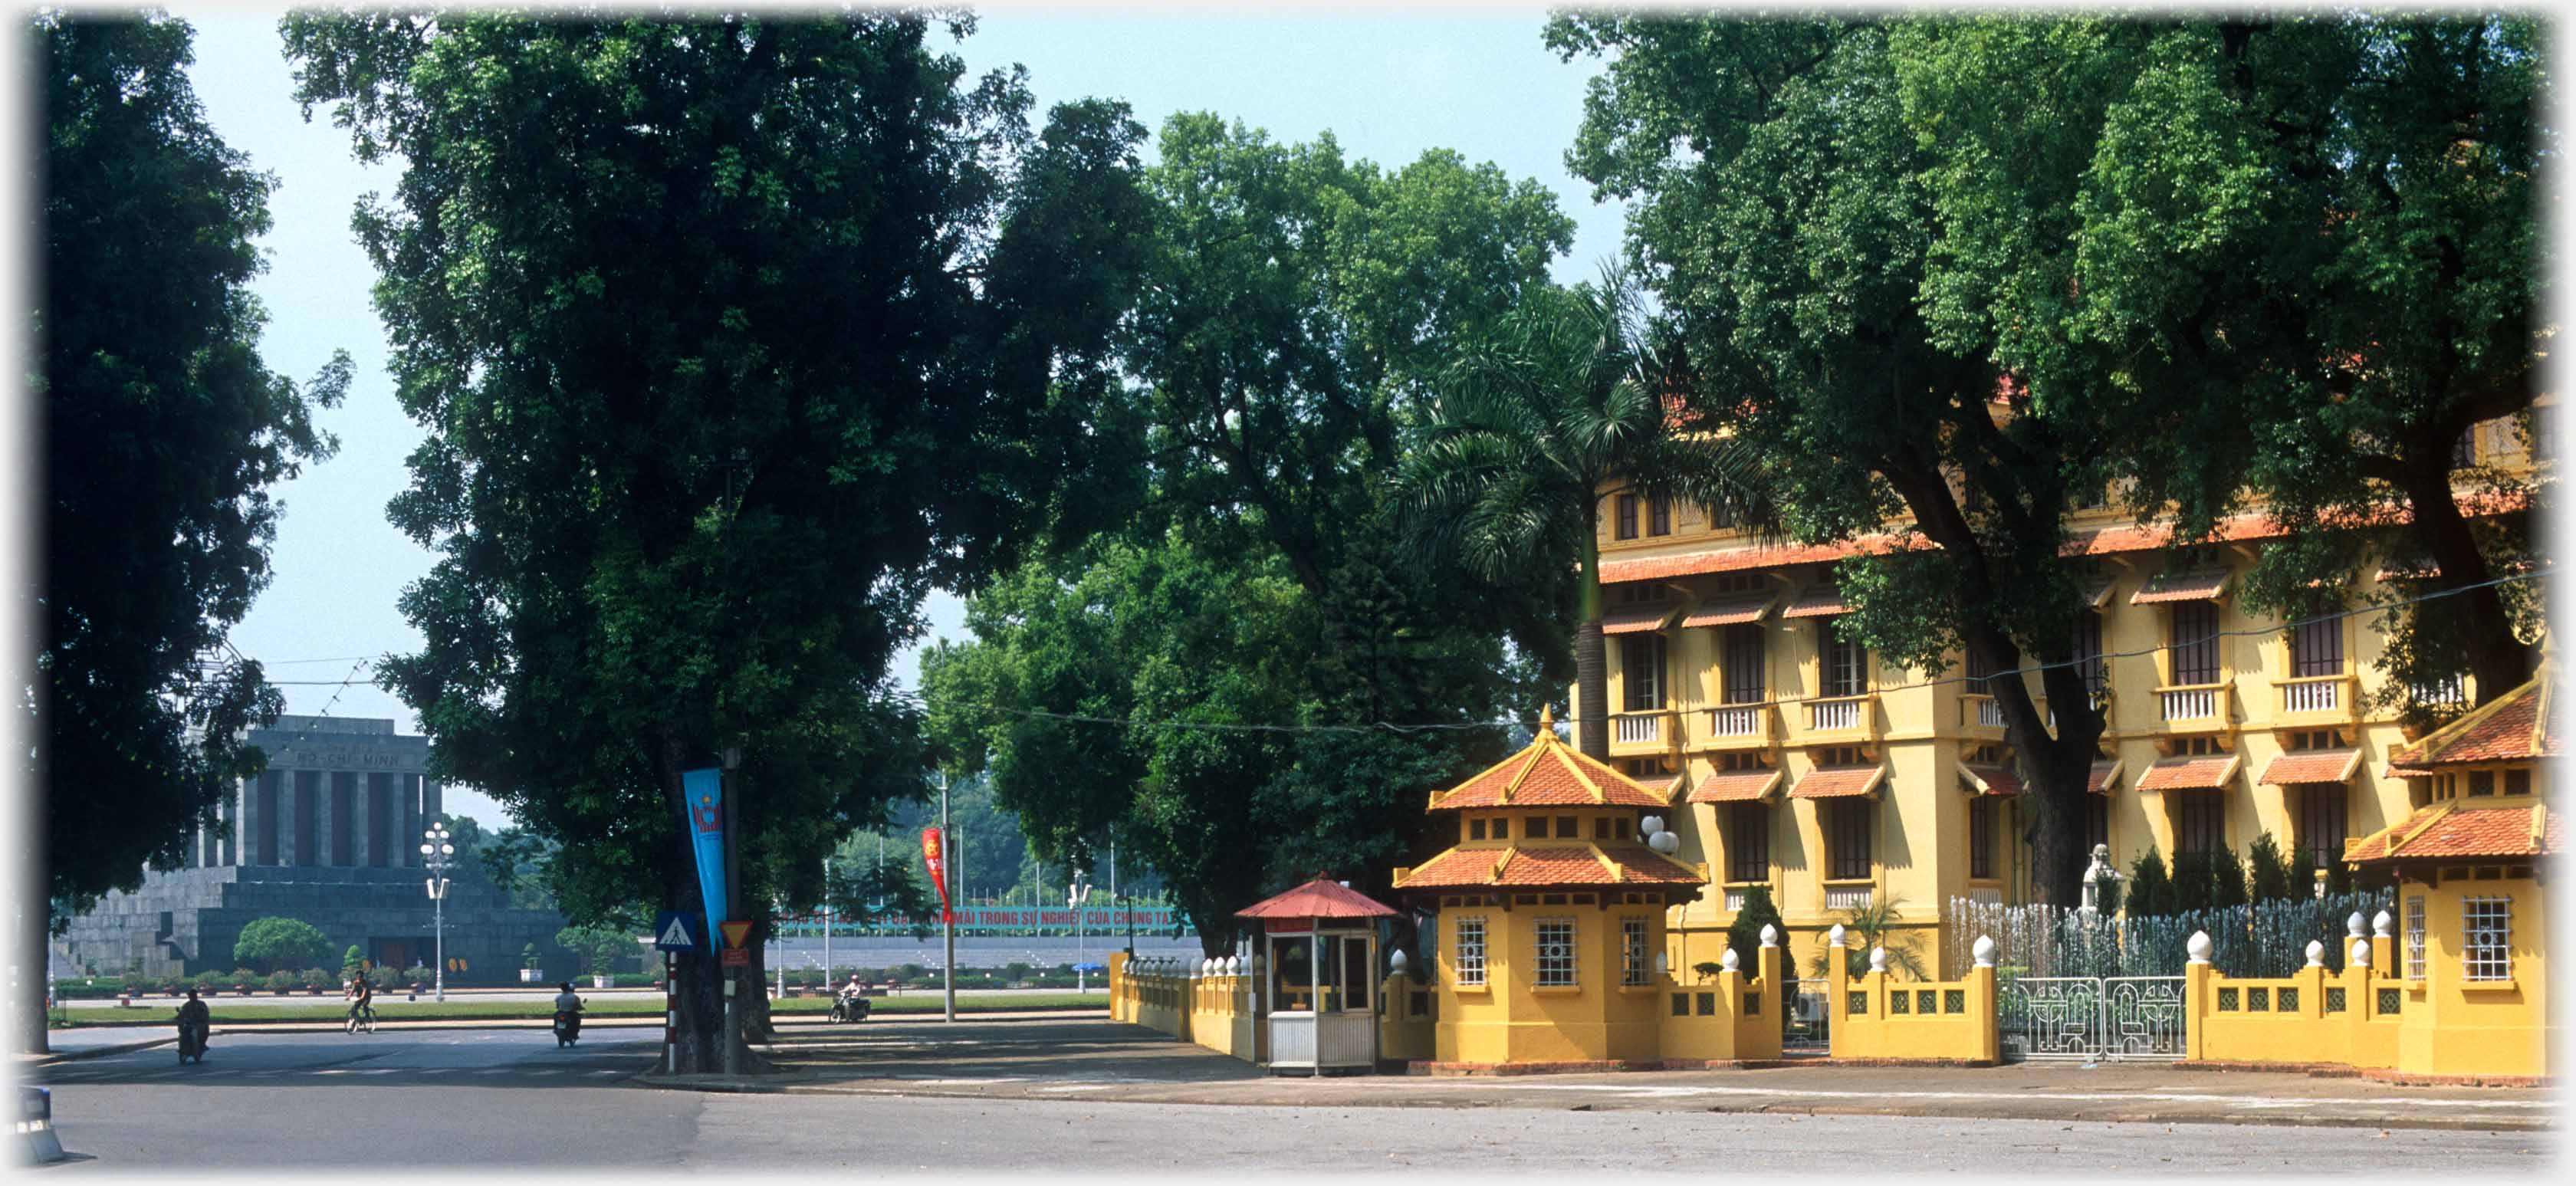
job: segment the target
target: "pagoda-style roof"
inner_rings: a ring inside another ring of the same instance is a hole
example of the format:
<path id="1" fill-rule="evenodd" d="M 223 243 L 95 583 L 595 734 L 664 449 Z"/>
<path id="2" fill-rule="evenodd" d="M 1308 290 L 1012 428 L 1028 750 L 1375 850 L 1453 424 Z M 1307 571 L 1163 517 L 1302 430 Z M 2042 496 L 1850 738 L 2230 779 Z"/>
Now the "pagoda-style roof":
<path id="1" fill-rule="evenodd" d="M 2566 849 L 2566 825 L 2562 816 L 2537 802 L 2470 806 L 2454 801 L 2421 808 L 2400 823 L 2346 843 L 2344 860 L 2356 864 L 2396 863 L 2406 861 L 2523 858 L 2561 855 Z"/>
<path id="2" fill-rule="evenodd" d="M 1321 875 L 1314 879 L 1235 913 L 1237 918 L 1267 919 L 1316 918 L 1369 918 L 1394 916 L 1397 911 Z"/>
<path id="3" fill-rule="evenodd" d="M 2552 675 L 2545 672 L 2517 688 L 2487 702 L 2444 727 L 2389 755 L 2389 763 L 2401 773 L 2431 772 L 2433 768 L 2558 757 L 2563 754 L 2563 742 L 2552 725 L 2550 699 Z"/>
<path id="4" fill-rule="evenodd" d="M 1445 792 L 1436 792 L 1429 798 L 1429 811 L 1505 808 L 1555 809 L 1573 806 L 1609 806 L 1651 809 L 1669 807 L 1675 783 L 1665 785 L 1659 792 L 1596 760 L 1579 754 L 1554 734 L 1552 712 L 1544 710 L 1537 734 L 1530 746 Z"/>
<path id="5" fill-rule="evenodd" d="M 1539 846 L 1455 847 L 1408 871 L 1400 871 L 1395 887 L 1403 891 L 1451 888 L 1685 888 L 1695 892 L 1706 880 L 1700 871 L 1637 843 L 1550 843 Z"/>

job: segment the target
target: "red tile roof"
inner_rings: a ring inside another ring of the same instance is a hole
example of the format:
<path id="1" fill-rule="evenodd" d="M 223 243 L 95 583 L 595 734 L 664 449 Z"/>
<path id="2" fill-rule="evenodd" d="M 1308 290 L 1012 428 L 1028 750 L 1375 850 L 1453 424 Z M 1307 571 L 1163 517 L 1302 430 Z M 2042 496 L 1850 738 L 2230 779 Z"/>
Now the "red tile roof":
<path id="1" fill-rule="evenodd" d="M 1636 633 L 1657 630 L 1677 607 L 1669 604 L 1650 604 L 1619 609 L 1602 615 L 1602 629 L 1604 634 Z"/>
<path id="2" fill-rule="evenodd" d="M 2171 759 L 2154 763 L 2138 778 L 2137 789 L 2142 792 L 2222 788 L 2232 778 L 2239 764 L 2238 754 L 2221 754 Z"/>
<path id="3" fill-rule="evenodd" d="M 2358 769 L 2362 753 L 2356 748 L 2288 752 L 2277 756 L 2267 764 L 2257 782 L 2268 785 L 2325 784 L 2348 782 Z"/>
<path id="4" fill-rule="evenodd" d="M 1660 795 L 1612 768 L 1575 752 L 1554 734 L 1551 717 L 1544 722 L 1531 746 L 1446 792 L 1433 793 L 1428 810 L 1513 807 L 1612 806 L 1655 808 L 1670 806 L 1670 790 Z"/>
<path id="5" fill-rule="evenodd" d="M 2181 573 L 2161 574 L 2144 583 L 2129 601 L 2134 605 L 2214 599 L 2223 592 L 2230 578 L 2230 573 L 2222 568 Z"/>
<path id="6" fill-rule="evenodd" d="M 1319 877 L 1236 913 L 1237 918 L 1356 918 L 1391 917 L 1397 913 L 1393 909 L 1327 878 Z"/>
<path id="7" fill-rule="evenodd" d="M 1605 584 L 1826 562 L 1868 553 L 1934 547 L 1929 541 L 1916 534 L 1881 533 L 1842 543 L 1723 549 L 1620 560 L 1604 559 L 1599 578 Z M 2072 532 L 2061 553 L 2071 557 L 2158 551 L 2170 545 L 2172 532 L 2168 524 L 2145 527 L 2122 525 Z M 2284 534 L 2280 526 L 2261 513 L 2246 513 L 2218 522 L 2205 542 L 2228 542 L 2274 538 Z M 2490 495 L 2472 491 L 2459 494 L 2460 511 L 2474 518 L 2520 511 L 2529 505 L 2527 494 Z M 2354 525 L 2392 525 L 2407 522 L 2411 517 L 2400 509 L 2353 519 Z"/>
<path id="8" fill-rule="evenodd" d="M 1668 803 L 1672 795 L 1683 783 L 1685 776 L 1682 772 L 1659 777 L 1641 778 L 1634 780 L 1642 787 L 1649 791 L 1662 795 Z"/>
<path id="9" fill-rule="evenodd" d="M 1683 617 L 1679 625 L 1684 628 L 1711 627 L 1749 623 L 1759 620 L 1776 601 L 1776 597 L 1765 595 L 1704 603 Z"/>
<path id="10" fill-rule="evenodd" d="M 1421 866 L 1403 873 L 1396 886 L 1402 890 L 1474 886 L 1546 887 L 1569 886 L 1697 886 L 1705 882 L 1700 872 L 1639 844 L 1592 844 L 1569 847 L 1523 848 L 1456 848 L 1443 852 Z"/>
<path id="11" fill-rule="evenodd" d="M 1875 791 L 1886 775 L 1886 768 L 1882 765 L 1836 766 L 1819 767 L 1802 776 L 1788 793 L 1791 798 L 1806 799 L 1834 798 L 1866 795 Z"/>
<path id="12" fill-rule="evenodd" d="M 2563 740 L 2553 728 L 2546 727 L 2553 676 L 2544 674 L 2494 699 L 2389 757 L 2392 766 L 2420 768 L 2437 766 L 2555 758 L 2563 754 Z"/>
<path id="13" fill-rule="evenodd" d="M 1739 771 L 1722 771 L 1700 781 L 1689 793 L 1687 801 L 1693 803 L 1710 803 L 1760 800 L 1770 795 L 1783 777 L 1777 768 Z"/>
<path id="14" fill-rule="evenodd" d="M 1786 619 L 1842 615 L 1851 611 L 1837 586 L 1827 586 L 1807 591 L 1792 602 L 1781 615 Z"/>
<path id="15" fill-rule="evenodd" d="M 2401 822 L 2371 835 L 2346 841 L 2345 860 L 2356 863 L 2475 858 L 2508 858 L 2562 855 L 2567 849 L 2564 817 L 2538 803 L 2469 807 L 2450 802 L 2422 808 Z"/>
<path id="16" fill-rule="evenodd" d="M 2001 796 L 2016 796 L 2023 793 L 2024 785 L 2016 773 L 2010 768 L 1992 765 L 1976 765 L 1962 764 L 1959 768 L 1962 782 L 1972 793 Z"/>
<path id="17" fill-rule="evenodd" d="M 2122 764 L 2116 760 L 2096 762 L 2092 764 L 2087 787 L 2088 792 L 2098 794 L 2109 794 L 2116 780 Z"/>

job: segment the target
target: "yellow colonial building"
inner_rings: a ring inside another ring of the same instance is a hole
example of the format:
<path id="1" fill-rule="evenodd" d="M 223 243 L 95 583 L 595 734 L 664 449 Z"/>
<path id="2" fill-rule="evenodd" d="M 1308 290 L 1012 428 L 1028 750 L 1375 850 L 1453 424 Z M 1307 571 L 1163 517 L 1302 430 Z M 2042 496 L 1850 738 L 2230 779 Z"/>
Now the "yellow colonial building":
<path id="1" fill-rule="evenodd" d="M 1881 540 L 1846 546 L 1765 546 L 1696 506 L 1666 505 L 1614 487 L 1600 526 L 1613 766 L 1670 796 L 1679 859 L 1710 871 L 1698 893 L 1669 920 L 1672 952 L 1714 952 L 1748 889 L 1766 887 L 1790 929 L 1794 967 L 1804 967 L 1848 910 L 1891 902 L 1931 968 L 1943 965 L 1936 915 L 1951 898 L 2026 901 L 2028 880 L 2019 789 L 2000 711 L 1964 664 L 1937 678 L 1888 666 L 1837 629 L 1847 609 L 1833 582 L 1833 563 Z M 2228 521 L 2182 565 L 2169 565 L 2165 531 L 2139 527 L 2105 502 L 2070 517 L 2070 554 L 2090 572 L 2088 607 L 2074 644 L 2107 715 L 2088 828 L 2123 870 L 2151 847 L 2166 855 L 2222 847 L 2242 852 L 2263 833 L 2325 865 L 2341 859 L 2346 841 L 2406 821 L 2428 794 L 2388 764 L 2410 740 L 2391 713 L 2369 709 L 2383 647 L 2371 613 L 2287 629 L 2240 604 L 2235 586 L 2280 529 L 2258 511 Z M 2479 425 L 2459 460 L 2527 473 L 2534 464 L 2511 420 Z M 2406 588 L 2406 564 L 2393 560 L 2360 574 L 2362 593 Z M 2428 700 L 2468 700 L 2471 687 L 2418 690 Z"/>

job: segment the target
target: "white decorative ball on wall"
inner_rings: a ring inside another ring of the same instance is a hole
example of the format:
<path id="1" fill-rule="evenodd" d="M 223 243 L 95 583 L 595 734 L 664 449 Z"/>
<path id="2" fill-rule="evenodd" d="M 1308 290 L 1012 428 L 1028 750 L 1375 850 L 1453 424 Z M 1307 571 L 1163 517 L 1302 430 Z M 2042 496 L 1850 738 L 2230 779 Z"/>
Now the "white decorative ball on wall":
<path id="1" fill-rule="evenodd" d="M 2349 937 L 2361 938 L 2366 936 L 2364 915 L 2359 911 L 2354 911 L 2349 915 L 2347 920 Z"/>
<path id="2" fill-rule="evenodd" d="M 2367 968 L 2371 963 L 2371 951 L 2368 939 L 2355 939 L 2351 945 L 2349 962 L 2352 966 Z"/>
<path id="3" fill-rule="evenodd" d="M 2207 964 L 2214 947 L 2213 941 L 2205 931 L 2196 931 L 2187 939 L 2186 948 L 2190 963 Z"/>
<path id="4" fill-rule="evenodd" d="M 1389 962 L 1391 972 L 1397 974 L 1403 974 L 1408 966 L 1408 957 L 1402 949 L 1395 949 L 1390 953 Z"/>
<path id="5" fill-rule="evenodd" d="M 1779 947 L 1779 931 L 1775 925 L 1765 923 L 1760 935 L 1760 947 Z"/>
<path id="6" fill-rule="evenodd" d="M 1972 957 L 1976 967 L 1994 967 L 1997 945 L 1990 936 L 1980 935 L 1972 947 Z"/>
<path id="7" fill-rule="evenodd" d="M 2305 947 L 2306 967 L 2323 967 L 2322 959 L 2325 949 L 2324 944 L 2319 940 L 2311 940 Z"/>
<path id="8" fill-rule="evenodd" d="M 2393 918 L 2389 911 L 2383 909 L 2376 914 L 2372 923 L 2373 933 L 2376 937 L 2385 938 L 2392 937 Z"/>
<path id="9" fill-rule="evenodd" d="M 1869 954 L 1870 971 L 1874 973 L 1884 973 L 1886 969 L 1887 954 L 1884 946 L 1873 946 Z"/>
<path id="10" fill-rule="evenodd" d="M 1723 970 L 1727 972 L 1734 972 L 1739 970 L 1740 964 L 1740 956 L 1731 948 L 1727 948 L 1721 955 L 1720 963 Z"/>
<path id="11" fill-rule="evenodd" d="M 1842 924 L 1835 924 L 1828 933 L 1828 945 L 1837 948 L 1845 946 L 1846 929 Z"/>

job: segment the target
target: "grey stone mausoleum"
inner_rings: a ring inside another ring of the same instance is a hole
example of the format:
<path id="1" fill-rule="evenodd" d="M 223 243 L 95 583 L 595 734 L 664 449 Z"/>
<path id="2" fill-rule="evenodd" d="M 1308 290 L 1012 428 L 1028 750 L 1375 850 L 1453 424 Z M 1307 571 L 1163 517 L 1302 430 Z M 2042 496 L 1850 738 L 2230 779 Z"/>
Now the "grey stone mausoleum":
<path id="1" fill-rule="evenodd" d="M 186 868 L 148 872 L 138 891 L 113 893 L 74 920 L 57 947 L 63 973 L 186 975 L 235 968 L 234 946 L 244 925 L 266 915 L 295 918 L 321 928 L 333 942 L 332 971 L 348 946 L 357 945 L 379 964 L 400 967 L 433 963 L 433 909 L 419 847 L 427 824 L 442 818 L 440 784 L 426 777 L 427 738 L 396 734 L 391 719 L 288 717 L 248 735 L 269 756 L 266 772 L 241 782 L 217 811 L 226 828 L 201 831 L 191 844 Z M 535 943 L 550 979 L 568 979 L 579 970 L 553 939 L 565 920 L 553 911 L 515 909 L 475 871 L 451 870 L 445 945 L 450 984 L 516 982 L 525 945 Z"/>

